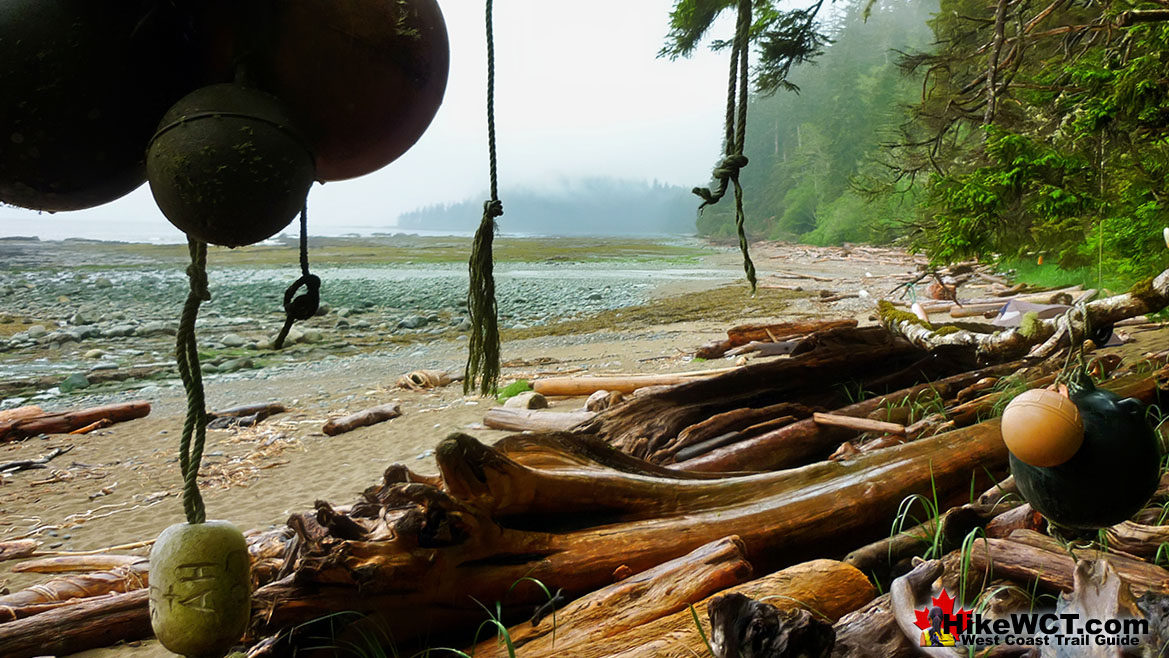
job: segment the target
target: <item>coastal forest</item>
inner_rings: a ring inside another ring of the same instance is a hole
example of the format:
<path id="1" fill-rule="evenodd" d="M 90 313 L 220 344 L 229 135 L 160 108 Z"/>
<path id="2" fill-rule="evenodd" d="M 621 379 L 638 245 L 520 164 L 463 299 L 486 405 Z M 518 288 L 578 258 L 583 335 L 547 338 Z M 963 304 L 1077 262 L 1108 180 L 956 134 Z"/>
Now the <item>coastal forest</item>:
<path id="1" fill-rule="evenodd" d="M 747 234 L 753 238 L 792 239 L 823 245 L 848 241 L 899 242 L 928 253 L 936 262 L 995 257 L 1026 269 L 1041 261 L 1093 283 L 1131 281 L 1159 272 L 1166 263 L 1164 229 L 1169 223 L 1165 181 L 1169 160 L 1169 4 L 1164 2 L 1092 1 L 854 0 L 805 10 L 818 16 L 808 40 L 788 42 L 807 61 L 794 67 L 782 85 L 767 84 L 767 43 L 758 46 L 764 59 L 756 67 L 742 178 Z M 735 231 L 732 203 L 707 208 L 697 222 L 698 232 L 708 236 L 731 236 Z M 674 13 L 675 34 L 701 34 L 701 16 Z M 789 51 L 777 59 L 793 62 Z M 762 29 L 752 36 L 763 43 Z"/>

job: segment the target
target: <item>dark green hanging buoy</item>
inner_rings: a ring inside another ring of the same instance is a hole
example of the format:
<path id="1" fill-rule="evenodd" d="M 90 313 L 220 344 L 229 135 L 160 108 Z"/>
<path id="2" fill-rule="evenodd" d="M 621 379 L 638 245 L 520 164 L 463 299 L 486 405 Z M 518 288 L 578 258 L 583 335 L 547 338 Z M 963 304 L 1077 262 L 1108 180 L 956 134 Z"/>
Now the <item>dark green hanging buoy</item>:
<path id="1" fill-rule="evenodd" d="M 250 617 L 250 600 L 251 594 L 249 554 L 244 536 L 234 525 L 226 521 L 209 521 L 201 523 L 183 523 L 170 526 L 159 535 L 150 553 L 150 585 L 149 598 L 151 622 L 156 637 L 169 651 L 192 658 L 219 657 L 241 640 Z"/>
<path id="2" fill-rule="evenodd" d="M 1067 461 L 1051 466 L 1037 466 L 1026 463 L 1013 453 L 1009 456 L 1011 471 L 1024 498 L 1051 522 L 1068 528 L 1090 530 L 1111 526 L 1129 519 L 1146 505 L 1155 492 L 1159 482 L 1161 453 L 1158 438 L 1146 419 L 1144 404 L 1133 398 L 1122 399 L 1114 393 L 1095 387 L 1087 379 L 1069 397 L 1078 409 L 1083 425 L 1083 442 Z"/>
<path id="3" fill-rule="evenodd" d="M 270 238 L 289 224 L 300 211 L 315 176 L 314 160 L 288 109 L 275 96 L 237 84 L 219 84 L 202 88 L 181 99 L 165 114 L 147 152 L 147 173 L 154 199 L 168 220 L 186 234 L 211 244 L 232 247 L 248 245 Z"/>

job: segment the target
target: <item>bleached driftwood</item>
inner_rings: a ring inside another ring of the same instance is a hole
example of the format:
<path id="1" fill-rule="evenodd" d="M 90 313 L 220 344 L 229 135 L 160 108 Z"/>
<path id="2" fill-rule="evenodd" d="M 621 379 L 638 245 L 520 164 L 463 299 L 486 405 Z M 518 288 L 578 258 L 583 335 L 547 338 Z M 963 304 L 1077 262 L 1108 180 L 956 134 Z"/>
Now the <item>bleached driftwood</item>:
<path id="1" fill-rule="evenodd" d="M 1090 328 L 1106 327 L 1128 318 L 1160 310 L 1169 305 L 1169 269 L 1154 278 L 1137 284 L 1128 292 L 1084 304 L 1085 314 L 1072 312 L 1061 317 L 1027 323 L 1027 327 L 1012 328 L 990 334 L 982 334 L 965 330 L 943 333 L 935 331 L 907 312 L 899 312 L 883 304 L 881 312 L 882 321 L 889 330 L 923 349 L 952 348 L 969 348 L 986 361 L 999 361 L 1023 356 L 1030 352 L 1032 356 L 1045 357 L 1070 344 L 1069 333 L 1081 341 L 1086 335 L 1083 314 Z"/>

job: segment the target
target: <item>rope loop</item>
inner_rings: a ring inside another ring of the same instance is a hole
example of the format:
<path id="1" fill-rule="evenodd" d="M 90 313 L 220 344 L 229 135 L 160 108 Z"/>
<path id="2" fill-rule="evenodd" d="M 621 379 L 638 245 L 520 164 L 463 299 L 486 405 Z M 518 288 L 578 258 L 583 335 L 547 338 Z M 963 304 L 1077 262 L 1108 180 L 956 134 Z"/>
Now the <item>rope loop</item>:
<path id="1" fill-rule="evenodd" d="M 283 306 L 287 316 L 296 321 L 303 321 L 311 318 L 319 311 L 321 279 L 317 276 L 312 274 L 303 275 L 287 288 L 284 294 Z M 302 287 L 306 289 L 304 294 L 295 297 L 297 291 Z"/>
<path id="2" fill-rule="evenodd" d="M 492 199 L 484 202 L 484 215 L 492 219 L 502 216 L 504 214 L 502 202 L 497 199 Z"/>

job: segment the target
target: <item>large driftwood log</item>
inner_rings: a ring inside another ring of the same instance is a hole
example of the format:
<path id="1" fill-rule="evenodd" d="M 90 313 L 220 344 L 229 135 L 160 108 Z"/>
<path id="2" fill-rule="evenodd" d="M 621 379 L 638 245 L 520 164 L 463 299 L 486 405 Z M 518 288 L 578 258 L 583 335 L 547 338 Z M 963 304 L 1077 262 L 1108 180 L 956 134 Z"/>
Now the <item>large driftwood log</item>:
<path id="1" fill-rule="evenodd" d="M 743 556 L 743 546 L 736 536 L 706 544 L 686 555 L 620 581 L 580 598 L 557 611 L 555 621 L 550 615 L 538 624 L 524 622 L 508 630 L 512 645 L 525 657 L 574 655 L 580 646 L 589 645 L 683 610 L 708 596 L 749 579 L 753 569 Z M 504 658 L 509 654 L 493 636 L 467 652 L 479 658 Z"/>
<path id="2" fill-rule="evenodd" d="M 669 386 L 724 374 L 737 368 L 721 368 L 702 371 L 653 375 L 574 376 L 538 378 L 532 382 L 533 390 L 545 396 L 586 396 L 601 390 L 612 392 L 631 393 L 639 389 L 655 386 Z"/>
<path id="3" fill-rule="evenodd" d="M 34 405 L 29 405 L 6 410 L 0 410 L 0 423 L 18 420 L 45 415 L 45 413 L 41 407 Z"/>
<path id="4" fill-rule="evenodd" d="M 0 422 L 0 442 L 10 441 L 40 434 L 65 434 L 103 420 L 115 423 L 143 417 L 150 413 L 150 403 L 143 401 L 134 401 L 91 408 L 68 412 L 38 415 Z"/>
<path id="5" fill-rule="evenodd" d="M 830 560 L 816 560 L 797 565 L 729 589 L 725 593 L 736 593 L 766 602 L 782 610 L 805 609 L 833 622 L 868 602 L 876 592 L 868 581 L 856 568 Z M 587 644 L 575 646 L 570 652 L 530 653 L 531 658 L 550 658 L 564 656 L 576 658 L 687 658 L 704 654 L 705 647 L 689 608 L 617 634 L 601 638 Z M 707 624 L 709 604 L 721 595 L 716 593 L 693 606 L 708 638 L 711 631 Z M 521 652 L 517 654 L 529 658 L 529 654 Z"/>
<path id="6" fill-rule="evenodd" d="M 1048 356 L 1056 350 L 1069 344 L 1069 334 L 1074 334 L 1080 341 L 1087 335 L 1079 313 L 1070 313 L 1060 318 L 1041 320 L 1031 324 L 1032 329 L 1025 334 L 1021 328 L 1013 328 L 989 334 L 979 334 L 964 330 L 941 335 L 905 313 L 893 311 L 892 306 L 883 304 L 881 313 L 884 324 L 893 333 L 924 349 L 934 349 L 945 346 L 969 350 L 983 360 L 993 362 L 1021 357 L 1031 351 L 1037 356 Z M 1090 302 L 1084 306 L 1089 326 L 1098 328 L 1110 326 L 1123 319 L 1158 311 L 1169 305 L 1169 269 L 1152 279 L 1138 284 L 1126 293 Z"/>
<path id="7" fill-rule="evenodd" d="M 922 352 L 902 341 L 893 339 L 879 327 L 835 330 L 816 337 L 817 348 L 791 359 L 749 365 L 717 377 L 686 383 L 630 400 L 601 412 L 594 420 L 581 427 L 581 432 L 595 433 L 627 452 L 643 458 L 665 448 L 686 428 L 718 414 L 745 408 L 761 408 L 784 402 L 832 403 L 843 396 L 836 382 L 856 382 L 868 388 L 877 386 L 892 373 L 910 381 L 892 387 L 897 388 L 939 375 L 944 376 L 967 368 L 942 358 L 923 358 Z M 743 465 L 725 470 L 736 470 L 753 467 Z"/>
<path id="8" fill-rule="evenodd" d="M 837 320 L 822 320 L 800 321 L 770 324 L 750 324 L 734 326 L 727 331 L 727 338 L 704 345 L 697 350 L 696 356 L 707 359 L 720 358 L 733 348 L 743 346 L 755 342 L 780 342 L 822 331 L 845 327 L 857 327 L 857 321 L 853 319 L 841 319 Z"/>
<path id="9" fill-rule="evenodd" d="M 462 435 L 446 439 L 436 451 L 445 490 L 421 484 L 387 482 L 370 490 L 345 515 L 321 502 L 315 515 L 298 515 L 289 521 L 298 534 L 293 576 L 257 590 L 255 622 L 261 634 L 334 611 L 359 608 L 380 616 L 398 639 L 481 621 L 481 610 L 471 600 L 496 601 L 525 575 L 574 597 L 607 584 L 618 567 L 640 572 L 731 533 L 741 536 L 749 560 L 765 570 L 811 555 L 843 551 L 852 543 L 884 533 L 903 496 L 937 487 L 941 498 L 957 501 L 968 494 L 971 478 L 1002 468 L 1006 454 L 995 425 L 988 424 L 883 451 L 846 464 L 822 463 L 791 471 L 747 477 L 703 479 L 652 476 L 595 467 L 534 469 Z M 512 593 L 514 605 L 540 603 L 538 588 L 519 585 Z"/>
<path id="10" fill-rule="evenodd" d="M 854 435 L 849 430 L 820 426 L 809 418 L 750 439 L 723 447 L 701 456 L 678 463 L 674 467 L 680 469 L 711 472 L 745 470 L 765 470 L 785 467 L 806 462 L 811 459 L 828 453 L 842 441 Z M 1125 397 L 1135 397 L 1146 403 L 1154 401 L 1159 393 L 1158 385 L 1164 376 L 1163 372 L 1155 375 L 1128 375 L 1104 382 L 1101 386 Z M 870 399 L 838 410 L 837 414 L 863 416 L 886 403 L 887 396 Z"/>

